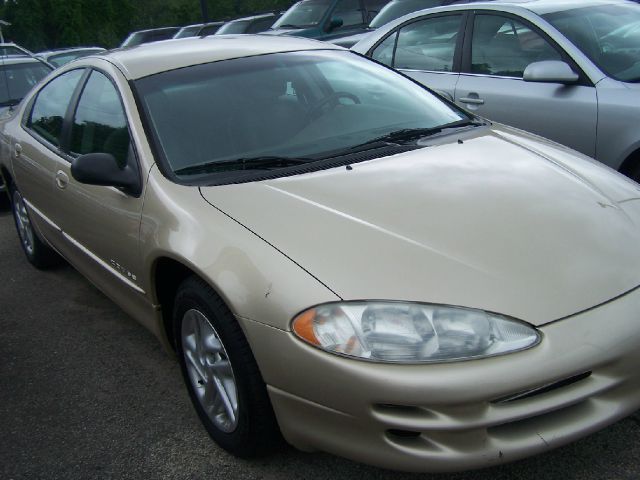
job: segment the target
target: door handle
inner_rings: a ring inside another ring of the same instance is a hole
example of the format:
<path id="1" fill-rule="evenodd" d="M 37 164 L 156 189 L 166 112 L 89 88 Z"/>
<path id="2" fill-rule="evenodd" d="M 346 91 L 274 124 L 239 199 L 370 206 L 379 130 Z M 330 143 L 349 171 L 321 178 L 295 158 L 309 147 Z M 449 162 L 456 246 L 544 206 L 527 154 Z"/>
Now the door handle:
<path id="1" fill-rule="evenodd" d="M 69 179 L 68 177 L 63 171 L 59 170 L 56 174 L 55 177 L 55 181 L 58 188 L 63 189 L 67 188 L 67 187 L 69 183 Z"/>
<path id="2" fill-rule="evenodd" d="M 458 100 L 462 103 L 476 105 L 482 105 L 485 103 L 483 99 L 478 98 L 466 97 L 462 97 Z"/>
<path id="3" fill-rule="evenodd" d="M 14 146 L 14 157 L 17 158 L 21 156 L 22 152 L 22 146 L 18 143 L 17 142 Z"/>

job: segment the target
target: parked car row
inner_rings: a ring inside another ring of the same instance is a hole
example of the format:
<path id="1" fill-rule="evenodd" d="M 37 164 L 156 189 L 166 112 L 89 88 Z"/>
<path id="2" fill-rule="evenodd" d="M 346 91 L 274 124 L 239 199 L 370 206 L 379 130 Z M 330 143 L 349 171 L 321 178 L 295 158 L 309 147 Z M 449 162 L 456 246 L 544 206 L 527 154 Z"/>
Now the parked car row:
<path id="1" fill-rule="evenodd" d="M 280 15 L 273 13 L 265 13 L 236 19 L 224 22 L 220 21 L 190 25 L 182 27 L 168 27 L 151 29 L 133 32 L 129 35 L 121 45 L 121 47 L 131 47 L 136 45 L 174 38 L 185 38 L 198 36 L 232 34 L 249 34 L 262 32 L 270 28 Z"/>

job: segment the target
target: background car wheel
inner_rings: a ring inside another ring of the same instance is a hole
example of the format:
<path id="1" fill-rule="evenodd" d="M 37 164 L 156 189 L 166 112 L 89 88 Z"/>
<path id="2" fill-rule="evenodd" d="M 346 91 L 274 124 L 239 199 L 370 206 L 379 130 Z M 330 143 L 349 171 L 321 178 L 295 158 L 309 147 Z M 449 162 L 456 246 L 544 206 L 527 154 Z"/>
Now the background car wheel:
<path id="1" fill-rule="evenodd" d="M 44 242 L 40 239 L 31 222 L 30 216 L 23 198 L 18 189 L 13 185 L 10 190 L 11 202 L 11 206 L 13 215 L 21 246 L 29 262 L 37 268 L 42 269 L 49 268 L 57 265 L 61 263 L 61 257 Z"/>
<path id="2" fill-rule="evenodd" d="M 174 331 L 182 373 L 193 404 L 200 418 L 213 440 L 226 450 L 239 457 L 251 457 L 269 452 L 282 443 L 281 437 L 265 385 L 247 341 L 240 327 L 224 303 L 206 283 L 196 277 L 189 277 L 180 287 L 175 299 L 173 317 Z"/>

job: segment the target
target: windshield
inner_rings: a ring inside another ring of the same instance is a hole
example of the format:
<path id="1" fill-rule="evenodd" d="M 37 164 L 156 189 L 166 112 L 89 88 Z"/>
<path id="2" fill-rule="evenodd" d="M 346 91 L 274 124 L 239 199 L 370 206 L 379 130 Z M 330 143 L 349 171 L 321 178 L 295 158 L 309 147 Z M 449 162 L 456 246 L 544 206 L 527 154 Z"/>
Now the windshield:
<path id="1" fill-rule="evenodd" d="M 273 29 L 282 28 L 297 28 L 312 26 L 316 25 L 320 23 L 330 5 L 332 4 L 333 0 L 303 0 L 291 6 L 285 13 L 272 27 Z"/>
<path id="2" fill-rule="evenodd" d="M 198 35 L 199 32 L 202 27 L 202 25 L 194 25 L 192 26 L 182 27 L 174 36 L 173 38 L 183 38 L 192 37 Z"/>
<path id="3" fill-rule="evenodd" d="M 640 5 L 634 4 L 618 4 L 589 7 L 585 7 L 541 15 L 569 39 L 606 74 L 615 79 L 626 82 L 640 82 Z"/>
<path id="4" fill-rule="evenodd" d="M 228 34 L 241 34 L 245 32 L 251 21 L 233 21 L 225 24 L 216 32 L 217 35 Z"/>
<path id="5" fill-rule="evenodd" d="M 50 72 L 51 68 L 40 62 L 14 64 L 4 65 L 0 64 L 0 106 L 5 106 L 17 104 L 28 92 L 31 88 Z"/>
<path id="6" fill-rule="evenodd" d="M 279 166 L 287 166 L 294 161 L 313 161 L 338 156 L 353 148 L 400 131 L 415 136 L 415 129 L 432 129 L 471 120 L 463 112 L 447 105 L 423 88 L 391 70 L 349 52 L 335 51 L 316 51 L 270 54 L 199 65 L 158 74 L 136 81 L 136 87 L 143 101 L 143 107 L 152 125 L 155 139 L 171 170 L 180 177 L 186 179 L 196 173 L 208 174 L 245 169 L 251 159 L 279 158 Z"/>

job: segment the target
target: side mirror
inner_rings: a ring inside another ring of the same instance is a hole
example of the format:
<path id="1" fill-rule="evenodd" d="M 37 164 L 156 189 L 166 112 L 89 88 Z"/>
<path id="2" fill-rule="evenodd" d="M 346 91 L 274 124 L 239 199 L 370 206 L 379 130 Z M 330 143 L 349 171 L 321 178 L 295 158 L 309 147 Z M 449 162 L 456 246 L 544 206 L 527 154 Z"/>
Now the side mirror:
<path id="1" fill-rule="evenodd" d="M 542 61 L 529 64 L 526 68 L 523 74 L 523 80 L 529 82 L 555 83 L 566 84 L 571 84 L 576 83 L 579 79 L 579 75 L 571 69 L 567 63 L 560 61 Z"/>
<path id="2" fill-rule="evenodd" d="M 138 197 L 141 192 L 141 184 L 138 173 L 128 165 L 121 169 L 114 156 L 108 153 L 88 153 L 80 156 L 73 160 L 71 166 L 71 173 L 74 179 L 81 183 L 92 185 L 109 186 L 121 188 L 126 192 Z"/>
<path id="3" fill-rule="evenodd" d="M 327 32 L 329 32 L 333 30 L 342 26 L 343 25 L 343 21 L 341 18 L 333 17 L 330 21 L 327 27 Z"/>

